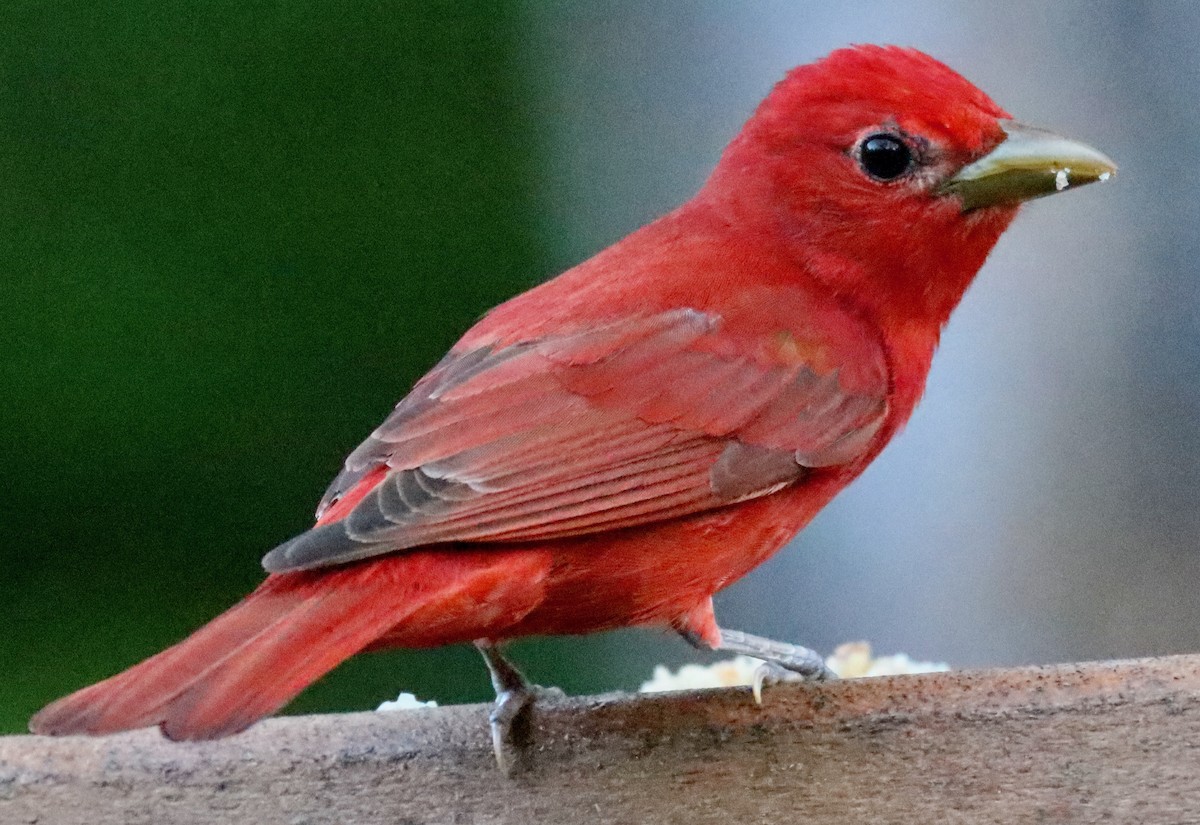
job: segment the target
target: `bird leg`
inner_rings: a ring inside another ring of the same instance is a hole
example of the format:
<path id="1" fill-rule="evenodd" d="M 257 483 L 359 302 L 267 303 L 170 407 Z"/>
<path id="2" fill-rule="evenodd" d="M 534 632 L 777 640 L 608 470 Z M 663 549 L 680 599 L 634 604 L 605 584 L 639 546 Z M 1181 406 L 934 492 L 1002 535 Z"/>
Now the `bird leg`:
<path id="1" fill-rule="evenodd" d="M 487 665 L 496 694 L 495 706 L 489 716 L 494 754 L 499 768 L 507 776 L 512 776 L 524 767 L 527 750 L 532 741 L 531 708 L 538 698 L 560 698 L 564 695 L 556 688 L 543 688 L 529 683 L 520 671 L 503 656 L 499 648 L 490 642 L 479 640 L 474 643 Z"/>
<path id="2" fill-rule="evenodd" d="M 820 681 L 836 679 L 836 674 L 826 666 L 824 659 L 817 652 L 799 645 L 769 639 L 740 631 L 720 628 L 716 623 L 711 601 L 709 598 L 675 623 L 674 627 L 688 643 L 697 648 L 741 654 L 764 660 L 754 675 L 753 692 L 756 703 L 761 704 L 763 685 L 789 681 Z"/>

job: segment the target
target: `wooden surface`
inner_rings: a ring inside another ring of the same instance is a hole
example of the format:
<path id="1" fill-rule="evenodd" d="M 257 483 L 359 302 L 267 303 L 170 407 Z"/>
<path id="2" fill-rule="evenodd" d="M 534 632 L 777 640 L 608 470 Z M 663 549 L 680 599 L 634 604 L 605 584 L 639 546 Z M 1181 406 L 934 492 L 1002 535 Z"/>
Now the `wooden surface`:
<path id="1" fill-rule="evenodd" d="M 771 823 L 1200 822 L 1200 655 L 1148 660 L 924 675 L 768 688 L 763 708 L 754 705 L 748 689 L 573 699 L 539 709 L 534 724 L 536 742 L 527 771 L 512 780 L 500 776 L 493 762 L 484 706 L 273 719 L 231 739 L 208 743 L 169 743 L 151 729 L 102 739 L 0 736 L 0 823 L 156 823 L 252 823 L 258 825 L 470 823 Z"/>

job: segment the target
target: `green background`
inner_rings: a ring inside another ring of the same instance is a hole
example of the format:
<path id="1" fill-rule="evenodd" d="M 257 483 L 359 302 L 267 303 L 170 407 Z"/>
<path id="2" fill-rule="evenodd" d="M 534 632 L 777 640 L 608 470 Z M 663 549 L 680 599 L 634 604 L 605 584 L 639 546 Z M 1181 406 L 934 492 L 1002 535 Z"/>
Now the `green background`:
<path id="1" fill-rule="evenodd" d="M 7 538 L 0 546 L 6 628 L 0 639 L 0 730 L 18 731 L 41 703 L 113 672 L 175 641 L 257 585 L 261 553 L 309 525 L 316 500 L 346 454 L 483 310 L 549 274 L 531 234 L 529 104 L 512 78 L 514 24 L 504 7 L 480 4 L 203 3 L 149 1 L 114 4 L 26 3 L 6 6 L 0 82 L 0 247 L 7 271 L 0 311 L 4 495 L 0 507 Z M 487 698 L 491 690 L 472 650 L 363 656 L 307 693 L 292 710 L 369 707 L 404 688 L 445 701 Z M 563 679 L 570 682 L 570 653 L 562 653 Z"/>

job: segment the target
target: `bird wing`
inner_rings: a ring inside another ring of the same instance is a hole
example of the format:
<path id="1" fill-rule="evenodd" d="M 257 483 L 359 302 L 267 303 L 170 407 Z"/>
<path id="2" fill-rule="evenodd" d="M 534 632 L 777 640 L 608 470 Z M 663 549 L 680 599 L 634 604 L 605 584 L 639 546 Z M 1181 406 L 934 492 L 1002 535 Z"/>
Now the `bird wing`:
<path id="1" fill-rule="evenodd" d="M 348 458 L 318 509 L 318 526 L 268 553 L 263 564 L 272 573 L 331 565 L 433 543 L 522 541 L 565 537 L 633 526 L 704 511 L 774 491 L 802 477 L 810 468 L 847 462 L 862 455 L 887 414 L 887 381 L 883 350 L 857 339 L 850 370 L 826 342 L 798 341 L 792 331 L 745 335 L 716 314 L 677 309 L 556 333 L 533 340 L 453 349 Z"/>

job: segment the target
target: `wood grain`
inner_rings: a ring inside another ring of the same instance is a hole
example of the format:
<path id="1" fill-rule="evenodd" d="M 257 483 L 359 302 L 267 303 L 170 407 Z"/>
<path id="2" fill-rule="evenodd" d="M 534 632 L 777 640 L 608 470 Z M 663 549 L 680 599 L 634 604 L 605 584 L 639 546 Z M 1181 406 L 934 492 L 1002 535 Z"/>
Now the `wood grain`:
<path id="1" fill-rule="evenodd" d="M 103 738 L 0 737 L 0 823 L 151 823 L 358 824 L 479 823 L 775 823 L 1200 822 L 1200 655 L 1157 659 L 920 675 L 769 688 L 759 708 L 744 688 L 663 695 L 578 698 L 538 707 L 528 768 L 516 778 L 503 778 L 493 764 L 484 706 L 272 719 L 226 741 L 171 744 L 152 729 Z"/>

